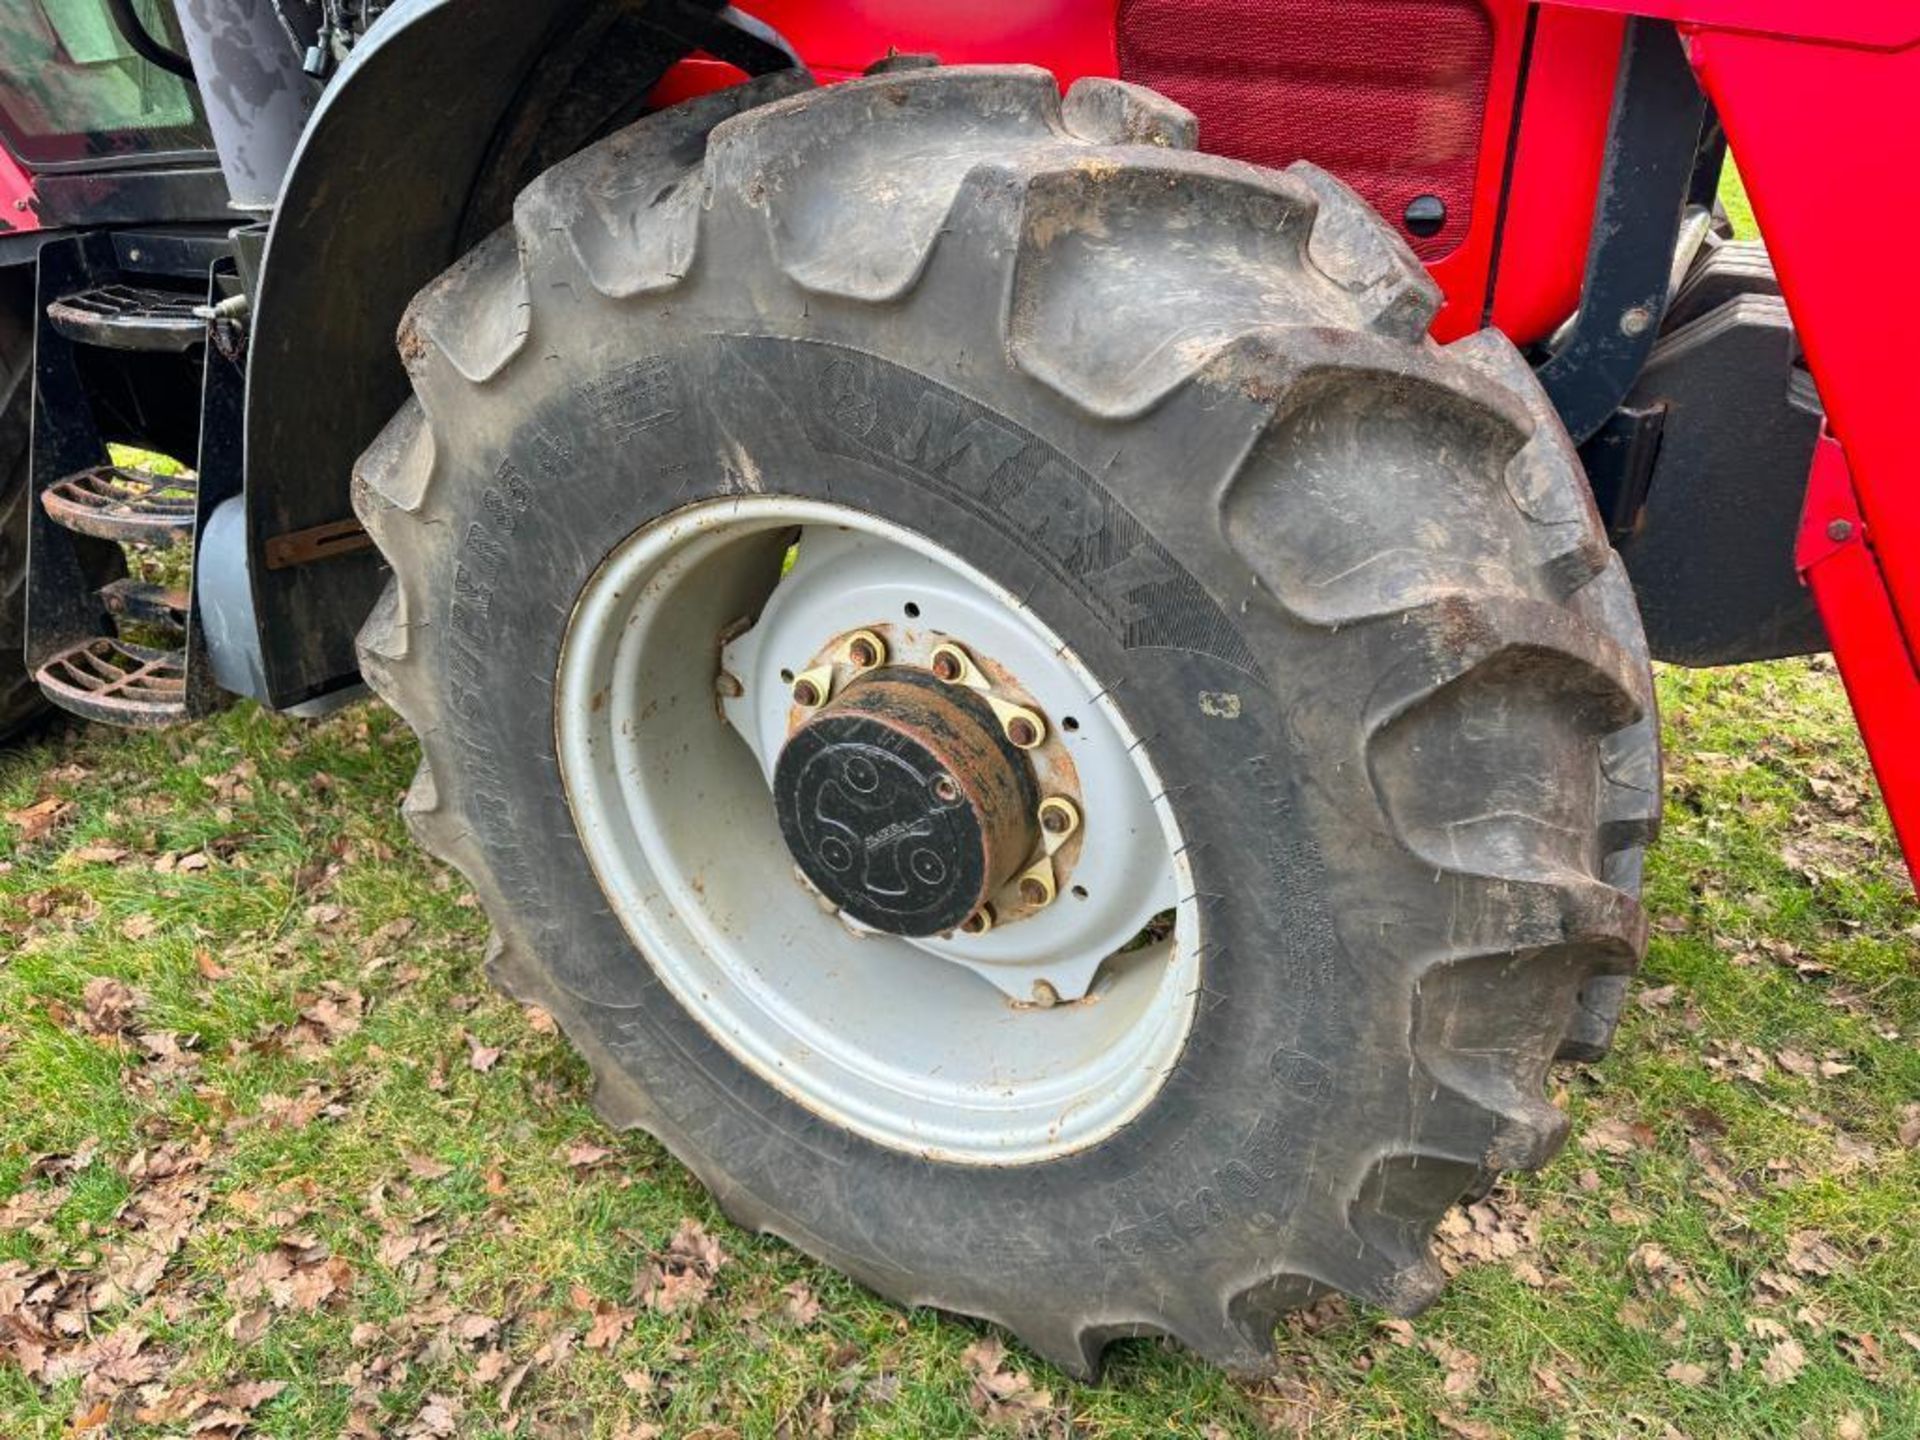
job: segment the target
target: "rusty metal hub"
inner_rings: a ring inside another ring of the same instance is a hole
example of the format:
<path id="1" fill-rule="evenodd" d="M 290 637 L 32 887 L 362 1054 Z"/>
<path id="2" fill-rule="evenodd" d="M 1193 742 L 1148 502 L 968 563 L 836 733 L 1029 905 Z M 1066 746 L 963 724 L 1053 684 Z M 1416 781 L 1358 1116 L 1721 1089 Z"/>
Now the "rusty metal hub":
<path id="1" fill-rule="evenodd" d="M 1009 881 L 1037 845 L 1038 792 L 1032 769 L 985 700 L 967 688 L 942 683 L 926 670 L 886 666 L 861 675 L 796 729 L 779 755 L 772 784 L 781 831 L 792 856 L 815 887 L 849 917 L 882 932 L 914 938 L 958 929 Z"/>

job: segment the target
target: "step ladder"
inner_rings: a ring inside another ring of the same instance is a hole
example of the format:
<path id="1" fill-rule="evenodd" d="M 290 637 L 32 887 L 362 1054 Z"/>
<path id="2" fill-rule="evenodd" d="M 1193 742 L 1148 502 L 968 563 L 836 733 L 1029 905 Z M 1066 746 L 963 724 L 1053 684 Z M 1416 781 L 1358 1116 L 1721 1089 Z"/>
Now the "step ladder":
<path id="1" fill-rule="evenodd" d="M 96 234 L 42 247 L 33 454 L 36 505 L 30 519 L 27 660 L 44 695 L 58 707 L 93 721 L 146 728 L 169 726 L 215 709 L 223 697 L 212 682 L 194 614 L 192 586 L 159 579 L 157 557 L 191 546 L 211 507 L 239 490 L 237 424 L 202 425 L 210 413 L 229 423 L 239 412 L 244 379 L 238 357 L 210 344 L 209 304 L 220 295 L 219 266 L 212 280 L 125 273 L 126 246 Z M 198 472 L 142 468 L 108 445 L 109 434 L 125 435 L 128 406 L 116 396 L 148 393 L 161 376 L 160 392 L 198 400 L 198 414 L 167 417 L 161 431 L 186 439 L 176 453 L 198 452 Z"/>

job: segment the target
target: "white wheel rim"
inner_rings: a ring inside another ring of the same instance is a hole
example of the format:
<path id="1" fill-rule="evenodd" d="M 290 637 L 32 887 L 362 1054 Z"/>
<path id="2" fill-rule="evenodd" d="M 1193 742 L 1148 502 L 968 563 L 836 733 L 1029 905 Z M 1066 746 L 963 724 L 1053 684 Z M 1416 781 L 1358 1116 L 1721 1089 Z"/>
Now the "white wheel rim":
<path id="1" fill-rule="evenodd" d="M 1173 1068 L 1191 1026 L 1198 984 L 1197 923 L 1179 833 L 1150 760 L 1099 683 L 1040 619 L 994 582 L 926 538 L 838 505 L 755 495 L 690 506 L 644 528 L 617 547 L 580 593 L 563 647 L 556 689 L 556 748 L 578 832 L 611 908 L 664 985 L 736 1059 L 813 1112 L 888 1147 L 967 1163 L 1012 1164 L 1043 1160 L 1097 1143 L 1140 1112 Z M 1065 894 L 1035 915 L 985 933 L 909 940 L 854 926 L 804 883 L 781 837 L 769 782 L 792 704 L 780 676 L 850 630 L 880 623 L 903 650 L 948 635 L 1001 662 L 1046 714 L 1079 722 L 1058 737 L 1083 781 L 1085 839 L 1071 877 L 1087 897 Z M 1122 955 L 1113 953 L 1158 910 L 1173 910 L 1171 938 Z M 1040 979 L 1074 1002 L 1043 1009 L 1019 1002 Z M 778 585 L 779 557 L 797 526 L 801 559 Z M 724 633 L 728 692 L 717 696 Z"/>

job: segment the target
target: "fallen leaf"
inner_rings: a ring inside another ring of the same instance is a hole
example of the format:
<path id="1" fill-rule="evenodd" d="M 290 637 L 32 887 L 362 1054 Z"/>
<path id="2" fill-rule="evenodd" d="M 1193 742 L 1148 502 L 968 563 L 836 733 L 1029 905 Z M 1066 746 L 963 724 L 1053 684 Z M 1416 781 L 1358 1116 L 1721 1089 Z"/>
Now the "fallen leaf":
<path id="1" fill-rule="evenodd" d="M 783 1288 L 781 1311 L 788 1323 L 801 1327 L 811 1325 L 821 1315 L 821 1306 L 811 1290 L 804 1281 L 795 1281 Z"/>
<path id="2" fill-rule="evenodd" d="M 1829 1277 L 1846 1266 L 1846 1259 L 1822 1235 L 1812 1231 L 1800 1231 L 1790 1236 L 1786 1261 L 1789 1267 L 1802 1274 Z"/>
<path id="3" fill-rule="evenodd" d="M 485 1046 L 469 1032 L 466 1037 L 469 1050 L 469 1066 L 473 1071 L 481 1073 L 489 1072 L 503 1055 L 502 1048 Z"/>
<path id="4" fill-rule="evenodd" d="M 122 981 L 114 977 L 100 976 L 88 981 L 83 993 L 83 1026 L 87 1032 L 99 1036 L 118 1035 L 128 1029 L 139 1003 L 133 991 Z"/>
<path id="5" fill-rule="evenodd" d="M 427 1181 L 438 1180 L 452 1173 L 455 1167 L 432 1157 L 408 1152 L 405 1156 L 406 1165 L 410 1173 L 419 1179 Z"/>
<path id="6" fill-rule="evenodd" d="M 621 1339 L 634 1322 L 638 1311 L 621 1308 L 607 1301 L 599 1301 L 592 1306 L 593 1320 L 582 1343 L 587 1349 L 598 1350 L 609 1349 Z"/>
<path id="7" fill-rule="evenodd" d="M 1761 1365 L 1761 1374 L 1767 1384 L 1777 1388 L 1793 1382 L 1805 1366 L 1807 1357 L 1799 1341 L 1789 1338 L 1776 1343 L 1763 1359 Z"/>
<path id="8" fill-rule="evenodd" d="M 105 842 L 92 842 L 70 851 L 68 858 L 80 863 L 114 865 L 125 859 L 129 852 L 122 847 Z"/>
<path id="9" fill-rule="evenodd" d="M 48 797 L 22 809 L 8 812 L 5 818 L 19 829 L 19 842 L 26 844 L 36 842 L 50 832 L 71 808 L 71 803 L 56 797 Z"/>
<path id="10" fill-rule="evenodd" d="M 1678 1384 L 1691 1388 L 1696 1388 L 1705 1384 L 1711 1375 L 1706 1367 L 1696 1363 L 1684 1362 L 1675 1362 L 1668 1366 L 1664 1372 L 1666 1378 Z"/>
<path id="11" fill-rule="evenodd" d="M 1818 1064 L 1812 1057 L 1796 1050 L 1784 1049 L 1776 1053 L 1774 1058 L 1779 1065 L 1790 1073 L 1805 1078 L 1812 1078 L 1818 1074 Z"/>

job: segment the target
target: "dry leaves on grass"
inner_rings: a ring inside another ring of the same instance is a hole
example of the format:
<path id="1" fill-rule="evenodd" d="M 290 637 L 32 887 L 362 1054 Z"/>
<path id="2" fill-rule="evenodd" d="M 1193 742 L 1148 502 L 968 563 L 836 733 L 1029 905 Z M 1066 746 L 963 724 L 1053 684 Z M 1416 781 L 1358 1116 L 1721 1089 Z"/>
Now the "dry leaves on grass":
<path id="1" fill-rule="evenodd" d="M 204 1440 L 236 1440 L 254 1421 L 253 1411 L 288 1388 L 285 1381 L 245 1381 L 214 1391 L 198 1388 L 175 1390 L 157 1388 L 142 1392 L 142 1403 L 135 1413 L 135 1419 L 144 1424 L 162 1426 Z"/>
<path id="2" fill-rule="evenodd" d="M 295 1022 L 284 1030 L 282 1037 L 289 1052 L 299 1059 L 310 1061 L 322 1059 L 330 1047 L 358 1031 L 364 1018 L 366 1004 L 362 994 L 335 981 L 326 981 L 318 993 L 301 997 L 302 1007 Z"/>
<path id="3" fill-rule="evenodd" d="M 21 809 L 7 812 L 5 818 L 17 828 L 19 843 L 32 844 L 45 837 L 70 813 L 73 807 L 71 803 L 58 797 L 47 797 Z"/>
<path id="4" fill-rule="evenodd" d="M 971 1377 L 969 1399 L 973 1409 L 991 1424 L 1009 1426 L 1023 1435 L 1065 1434 L 1064 1419 L 1056 1412 L 1051 1392 L 1037 1387 L 1027 1371 L 1014 1369 L 1008 1364 L 1005 1343 L 998 1335 L 990 1334 L 966 1348 L 961 1357 Z"/>
<path id="5" fill-rule="evenodd" d="M 345 1260 L 333 1255 L 329 1246 L 309 1235 L 291 1231 L 281 1236 L 270 1251 L 253 1258 L 227 1285 L 227 1297 L 239 1307 L 263 1297 L 275 1310 L 313 1313 L 325 1305 L 344 1302 L 352 1286 L 354 1271 Z"/>
<path id="6" fill-rule="evenodd" d="M 603 1163 L 613 1155 L 612 1150 L 591 1141 L 582 1139 L 570 1143 L 563 1147 L 559 1155 L 570 1168 L 583 1171 L 591 1169 Z"/>
<path id="7" fill-rule="evenodd" d="M 112 1313 L 139 1302 L 155 1289 L 208 1203 L 208 1185 L 200 1173 L 209 1149 L 171 1144 L 137 1154 L 122 1173 L 130 1192 L 88 1256 L 93 1269 L 78 1271 L 14 1261 L 0 1262 L 0 1354 L 28 1378 L 50 1387 L 83 1376 L 76 1428 L 102 1403 L 113 1402 L 124 1388 L 150 1381 L 166 1368 L 163 1358 L 147 1350 L 147 1331 L 132 1318 L 115 1323 Z M 67 1186 L 57 1185 L 8 1204 L 9 1215 L 49 1217 L 67 1195 Z M 36 1166 L 44 1174 L 70 1173 L 91 1163 L 91 1150 L 80 1156 L 43 1156 Z"/>
<path id="8" fill-rule="evenodd" d="M 1613 1116 L 1608 1116 L 1587 1122 L 1578 1132 L 1579 1143 L 1583 1148 L 1618 1156 L 1628 1155 L 1637 1150 L 1650 1148 L 1656 1143 L 1656 1133 L 1648 1126 Z"/>
<path id="9" fill-rule="evenodd" d="M 1769 1386 L 1778 1387 L 1790 1384 L 1797 1378 L 1808 1361 L 1803 1347 L 1797 1339 L 1790 1337 L 1779 1341 L 1770 1348 L 1761 1363 L 1761 1376 Z"/>
<path id="10" fill-rule="evenodd" d="M 643 1270 L 635 1286 L 635 1298 L 653 1311 L 670 1314 L 697 1307 L 705 1301 L 713 1287 L 715 1277 L 728 1259 L 719 1243 L 698 1221 L 689 1218 L 683 1221 L 663 1252 Z"/>
<path id="11" fill-rule="evenodd" d="M 88 1307 L 97 1313 L 141 1299 L 151 1292 L 209 1204 L 211 1187 L 200 1171 L 212 1152 L 209 1142 L 192 1149 L 173 1144 L 136 1155 L 127 1167 L 126 1177 L 135 1187 L 114 1218 L 126 1229 L 102 1247 L 98 1278 L 89 1293 Z"/>
<path id="12" fill-rule="evenodd" d="M 469 1051 L 468 1065 L 471 1070 L 480 1073 L 486 1073 L 491 1071 L 504 1053 L 501 1048 L 485 1046 L 473 1033 L 467 1032 L 465 1036 Z"/>
<path id="13" fill-rule="evenodd" d="M 130 1029 L 141 1002 L 129 986 L 117 978 L 100 975 L 88 981 L 83 992 L 82 1009 L 79 1019 L 85 1032 L 98 1037 L 118 1036 Z"/>

